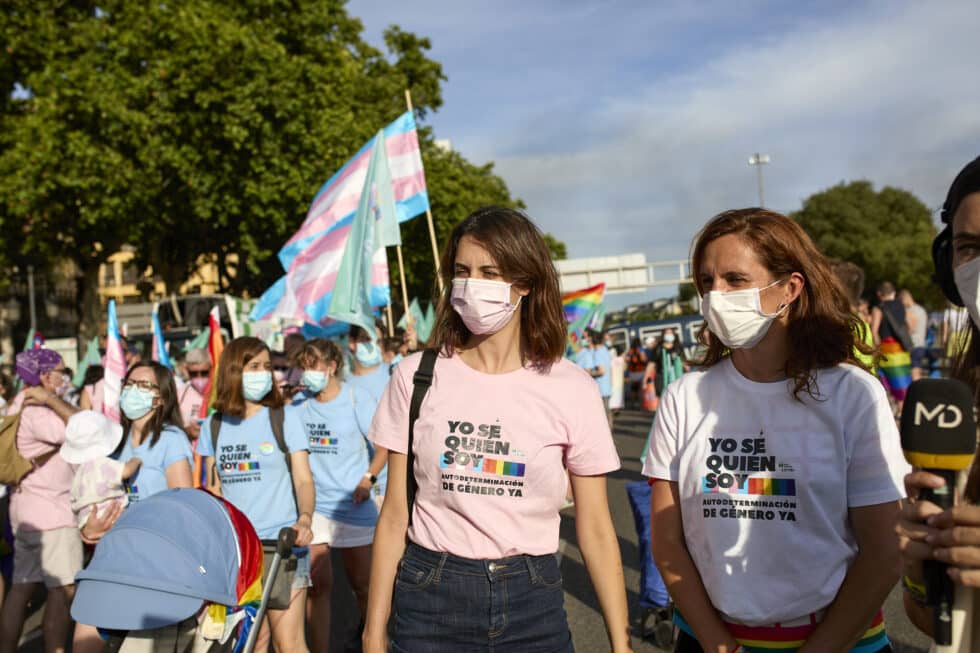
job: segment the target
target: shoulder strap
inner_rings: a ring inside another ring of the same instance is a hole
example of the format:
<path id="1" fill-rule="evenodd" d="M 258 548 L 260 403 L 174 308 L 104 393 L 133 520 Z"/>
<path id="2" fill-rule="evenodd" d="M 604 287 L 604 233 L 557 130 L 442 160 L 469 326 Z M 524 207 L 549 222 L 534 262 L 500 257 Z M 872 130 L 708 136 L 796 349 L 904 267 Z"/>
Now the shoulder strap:
<path id="1" fill-rule="evenodd" d="M 284 408 L 280 406 L 281 407 L 269 408 L 269 417 L 274 437 L 280 450 L 283 454 L 285 458 L 287 469 L 291 472 L 291 463 L 290 454 L 285 440 L 284 431 Z"/>
<path id="2" fill-rule="evenodd" d="M 408 434 L 406 479 L 407 477 L 407 504 L 409 525 L 412 524 L 413 508 L 418 486 L 414 473 L 414 465 L 415 457 L 413 448 L 414 442 L 414 426 L 419 414 L 422 403 L 428 390 L 432 383 L 434 367 L 438 356 L 437 349 L 427 349 L 423 351 L 419 366 L 413 377 L 413 391 L 410 404 Z"/>
<path id="3" fill-rule="evenodd" d="M 895 338 L 903 348 L 908 351 L 911 349 L 911 339 L 907 327 L 903 324 L 899 324 L 897 320 L 891 313 L 887 306 L 883 302 L 880 309 Z"/>

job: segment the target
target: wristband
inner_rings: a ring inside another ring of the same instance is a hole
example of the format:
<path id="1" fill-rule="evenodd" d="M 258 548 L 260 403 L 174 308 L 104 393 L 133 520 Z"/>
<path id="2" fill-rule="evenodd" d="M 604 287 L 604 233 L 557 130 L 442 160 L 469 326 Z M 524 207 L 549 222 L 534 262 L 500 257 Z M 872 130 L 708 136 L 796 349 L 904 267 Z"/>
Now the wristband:
<path id="1" fill-rule="evenodd" d="M 373 486 L 376 484 L 377 480 L 377 476 L 368 471 L 362 477 L 368 479 L 371 485 Z"/>
<path id="2" fill-rule="evenodd" d="M 924 584 L 915 582 L 907 575 L 905 575 L 902 582 L 904 591 L 917 603 L 921 605 L 928 605 L 927 600 L 927 592 Z"/>

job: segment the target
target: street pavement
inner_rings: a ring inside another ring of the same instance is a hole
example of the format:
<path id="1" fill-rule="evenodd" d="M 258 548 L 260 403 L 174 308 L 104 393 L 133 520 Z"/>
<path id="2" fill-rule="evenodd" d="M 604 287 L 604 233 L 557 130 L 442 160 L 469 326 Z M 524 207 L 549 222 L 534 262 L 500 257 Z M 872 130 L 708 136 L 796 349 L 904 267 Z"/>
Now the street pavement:
<path id="1" fill-rule="evenodd" d="M 615 420 L 614 437 L 622 462 L 622 469 L 608 476 L 608 493 L 612 517 L 619 540 L 625 575 L 628 600 L 635 634 L 639 632 L 636 621 L 638 617 L 639 559 L 636 532 L 625 489 L 626 483 L 641 480 L 639 457 L 651 426 L 651 415 L 641 411 L 620 411 Z M 565 590 L 565 605 L 576 650 L 580 653 L 600 653 L 609 650 L 603 619 L 576 541 L 574 508 L 562 512 L 560 551 Z M 332 651 L 341 653 L 356 631 L 358 621 L 352 597 L 343 569 L 343 562 L 337 551 L 333 551 L 335 574 Z M 928 640 L 909 623 L 902 610 L 900 586 L 889 595 L 885 608 L 887 629 L 896 653 L 926 653 Z M 33 653 L 41 651 L 39 632 L 40 614 L 36 612 L 28 622 L 20 651 Z M 665 651 L 651 642 L 635 636 L 633 642 L 636 653 L 649 653 Z"/>

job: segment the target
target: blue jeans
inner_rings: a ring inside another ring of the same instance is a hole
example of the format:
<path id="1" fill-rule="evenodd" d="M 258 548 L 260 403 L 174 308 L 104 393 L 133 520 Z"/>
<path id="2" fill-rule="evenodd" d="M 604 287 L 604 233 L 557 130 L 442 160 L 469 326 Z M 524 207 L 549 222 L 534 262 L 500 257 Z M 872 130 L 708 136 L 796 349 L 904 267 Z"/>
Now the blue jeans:
<path id="1" fill-rule="evenodd" d="M 410 543 L 399 565 L 393 596 L 394 623 L 391 642 L 392 650 L 401 653 L 516 652 L 565 653 L 574 651 L 563 603 L 562 579 L 555 555 L 532 556 L 524 555 L 494 560 L 474 560 L 432 551 Z"/>

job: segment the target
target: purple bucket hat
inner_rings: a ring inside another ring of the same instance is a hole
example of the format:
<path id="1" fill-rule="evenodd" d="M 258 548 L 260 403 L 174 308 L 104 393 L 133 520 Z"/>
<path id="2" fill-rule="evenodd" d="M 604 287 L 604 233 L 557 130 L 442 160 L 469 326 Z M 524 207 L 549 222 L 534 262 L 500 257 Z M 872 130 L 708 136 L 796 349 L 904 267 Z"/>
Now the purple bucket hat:
<path id="1" fill-rule="evenodd" d="M 43 348 L 26 350 L 16 355 L 15 366 L 17 375 L 29 386 L 36 386 L 41 384 L 40 375 L 50 371 L 59 365 L 62 361 L 61 355 L 52 350 Z"/>

